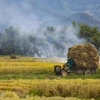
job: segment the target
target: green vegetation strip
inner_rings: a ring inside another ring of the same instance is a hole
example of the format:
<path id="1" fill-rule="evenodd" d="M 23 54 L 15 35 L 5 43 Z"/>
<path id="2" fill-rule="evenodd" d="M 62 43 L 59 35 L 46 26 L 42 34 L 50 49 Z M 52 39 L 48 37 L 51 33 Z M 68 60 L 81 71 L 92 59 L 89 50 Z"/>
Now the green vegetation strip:
<path id="1" fill-rule="evenodd" d="M 0 73 L 0 80 L 4 80 L 15 79 L 60 79 L 58 78 L 65 79 L 79 79 L 77 78 L 86 79 L 100 79 L 100 69 L 97 69 L 97 70 L 95 74 L 87 75 L 88 76 L 80 74 L 76 75 L 77 74 L 73 73 L 70 75 L 64 76 L 60 76 L 54 75 L 56 74 L 52 71 L 54 70 L 50 68 L 49 70 L 47 69 L 36 70 L 32 71 L 32 70 L 29 72 L 25 71 L 27 72 L 17 73 Z"/>

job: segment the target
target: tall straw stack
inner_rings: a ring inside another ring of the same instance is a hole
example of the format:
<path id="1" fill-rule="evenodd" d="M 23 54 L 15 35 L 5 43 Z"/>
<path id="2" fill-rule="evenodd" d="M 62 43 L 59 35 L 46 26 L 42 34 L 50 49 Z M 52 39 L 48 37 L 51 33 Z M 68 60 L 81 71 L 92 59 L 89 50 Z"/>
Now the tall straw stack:
<path id="1" fill-rule="evenodd" d="M 96 67 L 97 68 L 99 64 L 99 58 L 97 49 L 91 44 L 89 43 L 85 44 L 77 44 L 69 48 L 67 56 L 70 56 L 75 62 L 76 67 L 90 67 L 88 68 Z"/>

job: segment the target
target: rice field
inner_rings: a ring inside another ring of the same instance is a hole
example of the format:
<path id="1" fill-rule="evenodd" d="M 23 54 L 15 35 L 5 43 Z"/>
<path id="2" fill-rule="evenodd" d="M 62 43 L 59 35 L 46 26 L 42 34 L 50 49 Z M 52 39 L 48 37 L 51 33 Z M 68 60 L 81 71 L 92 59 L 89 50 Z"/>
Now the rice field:
<path id="1" fill-rule="evenodd" d="M 41 79 L 40 78 L 44 79 L 45 78 L 55 78 L 56 76 L 55 77 L 53 66 L 56 65 L 61 65 L 62 67 L 63 63 L 55 62 L 51 62 L 39 61 L 39 59 L 30 57 L 18 57 L 18 59 L 10 59 L 9 56 L 7 57 L 0 57 L 0 72 L 1 76 L 0 74 L 0 79 L 11 79 L 15 78 L 13 79 L 17 78 L 20 79 L 18 78 L 24 79 L 22 78 L 27 79 L 27 78 L 30 79 L 37 78 Z"/>
<path id="2" fill-rule="evenodd" d="M 93 78 L 97 79 L 100 79 L 100 73 L 99 75 L 100 69 L 97 70 L 97 74 L 91 75 L 91 76 L 75 75 L 68 76 L 64 77 L 60 76 L 56 76 L 54 72 L 54 67 L 52 66 L 57 65 L 61 65 L 62 67 L 64 63 L 62 60 L 61 62 L 56 58 L 56 62 L 54 62 L 55 60 L 54 58 L 43 59 L 39 58 L 26 57 L 22 57 L 18 56 L 17 59 L 10 59 L 10 57 L 8 56 L 4 56 L 6 57 L 0 57 L 0 79 L 55 79 L 60 78 L 73 79 L 80 78 L 84 79 L 89 78 L 95 79 Z"/>
<path id="3" fill-rule="evenodd" d="M 90 75 L 92 76 L 76 75 L 72 75 L 63 77 L 61 76 L 56 76 L 54 73 L 53 65 L 60 65 L 62 66 L 65 63 L 57 62 L 41 61 L 41 58 L 40 60 L 36 58 L 28 57 L 20 57 L 20 56 L 16 59 L 10 59 L 9 56 L 5 56 L 7 57 L 0 57 L 0 100 L 100 100 L 100 70 L 98 69 L 96 74 Z"/>
<path id="4" fill-rule="evenodd" d="M 69 80 L 63 79 L 55 80 L 57 79 L 53 80 L 48 79 L 42 80 L 37 79 L 33 80 L 28 80 L 30 79 L 24 80 L 20 80 L 21 79 L 17 80 L 0 80 L 0 97 L 5 98 L 14 98 L 14 96 L 18 97 L 19 98 L 28 98 L 26 97 L 32 98 L 37 96 L 40 97 L 48 97 L 46 98 L 51 97 L 62 97 L 62 99 L 63 100 L 63 98 L 67 98 L 65 100 L 70 97 L 84 99 L 82 98 L 87 99 L 91 99 L 93 98 L 97 100 L 97 99 L 99 100 L 100 94 L 100 80 L 98 79 L 99 80 L 87 79 L 84 80 L 80 79 L 73 79 Z M 14 93 L 12 96 L 12 92 Z M 32 100 L 34 100 L 33 98 Z M 74 100 L 73 98 L 72 100 Z"/>
<path id="5" fill-rule="evenodd" d="M 9 92 L 11 93 L 10 91 L 14 92 L 16 95 L 17 96 L 21 98 L 24 97 L 28 96 L 31 97 L 37 96 L 44 97 L 51 97 L 55 96 L 62 97 L 72 97 L 83 98 L 87 98 L 89 99 L 94 98 L 96 99 L 100 97 L 100 80 L 86 79 L 87 80 L 78 79 L 74 80 L 76 79 L 67 80 L 65 79 L 53 80 L 49 80 L 45 79 L 47 80 L 1 80 L 0 83 L 0 94 L 1 96 L 7 92 L 8 93 L 7 97 L 9 97 Z"/>

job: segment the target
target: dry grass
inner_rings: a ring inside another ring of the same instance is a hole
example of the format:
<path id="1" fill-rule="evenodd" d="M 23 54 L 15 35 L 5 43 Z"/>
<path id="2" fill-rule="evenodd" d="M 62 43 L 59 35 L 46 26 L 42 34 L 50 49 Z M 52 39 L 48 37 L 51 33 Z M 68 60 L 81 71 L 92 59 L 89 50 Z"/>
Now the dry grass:
<path id="1" fill-rule="evenodd" d="M 28 96 L 25 98 L 19 98 L 17 94 L 13 92 L 5 91 L 7 92 L 2 93 L 0 97 L 0 100 L 86 100 L 84 99 L 80 99 L 73 97 L 68 97 L 64 98 L 60 97 L 37 97 L 39 96 L 32 97 Z M 86 99 L 89 100 L 96 100 L 94 99 Z"/>
<path id="2" fill-rule="evenodd" d="M 58 97 L 54 96 L 56 97 L 40 97 L 36 96 L 32 97 L 28 96 L 25 98 L 19 98 L 17 94 L 14 92 L 7 91 L 3 93 L 0 95 L 0 100 L 86 100 L 84 99 L 80 99 L 73 97 L 65 97 L 67 98 Z M 89 100 L 96 100 L 94 99 L 86 99 Z"/>
<path id="3" fill-rule="evenodd" d="M 1 74 L 14 73 L 14 74 L 19 73 L 32 73 L 41 71 L 45 71 L 50 72 L 48 71 L 53 71 L 53 66 L 56 65 L 61 65 L 62 67 L 63 63 L 49 62 L 39 62 L 41 61 L 37 62 L 36 61 L 35 57 L 34 59 L 31 57 L 20 57 L 17 59 L 11 59 L 8 57 L 4 58 L 6 57 L 0 57 L 0 62 L 1 60 L 0 65 L 0 72 Z M 35 62 L 34 60 L 35 58 Z"/>
<path id="4" fill-rule="evenodd" d="M 19 97 L 21 97 L 25 96 L 25 94 L 32 96 L 32 95 L 34 96 L 38 95 L 39 96 L 44 96 L 49 97 L 54 96 L 69 97 L 86 98 L 93 98 L 98 99 L 96 98 L 100 97 L 100 80 L 98 79 L 99 80 L 88 79 L 84 80 L 80 79 L 76 79 L 66 80 L 67 79 L 51 80 L 46 79 L 44 80 L 1 80 L 0 83 L 0 91 L 1 93 L 5 91 L 12 91 L 16 93 Z"/>

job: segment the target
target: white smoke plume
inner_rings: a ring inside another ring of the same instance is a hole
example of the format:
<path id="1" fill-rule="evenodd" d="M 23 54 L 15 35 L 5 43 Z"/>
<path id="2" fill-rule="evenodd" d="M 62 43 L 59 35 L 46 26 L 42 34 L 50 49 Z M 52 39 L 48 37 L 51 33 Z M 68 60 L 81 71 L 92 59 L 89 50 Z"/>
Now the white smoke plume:
<path id="1" fill-rule="evenodd" d="M 53 31 L 52 32 L 47 30 L 48 25 L 50 24 L 46 23 L 48 24 L 44 23 L 49 20 L 50 21 L 57 20 L 54 17 L 50 16 L 46 16 L 45 18 L 41 18 L 41 16 L 38 16 L 34 10 L 35 4 L 31 1 L 33 0 L 19 0 L 19 2 L 15 2 L 18 0 L 0 0 L 0 29 L 3 30 L 8 27 L 11 26 L 16 27 L 14 28 L 19 28 L 19 30 L 22 36 L 26 36 L 31 35 L 36 39 L 34 43 L 29 43 L 30 47 L 28 51 L 27 50 L 27 55 L 31 55 L 30 54 L 34 56 L 47 57 L 66 57 L 67 52 L 69 47 L 77 43 L 81 43 L 84 41 L 77 38 L 77 33 L 78 31 L 72 26 L 71 25 L 66 27 L 64 26 L 58 25 L 53 27 L 55 27 Z M 57 21 L 59 21 L 58 19 Z M 27 42 L 27 39 L 26 40 Z M 37 49 L 34 49 L 35 48 Z"/>

